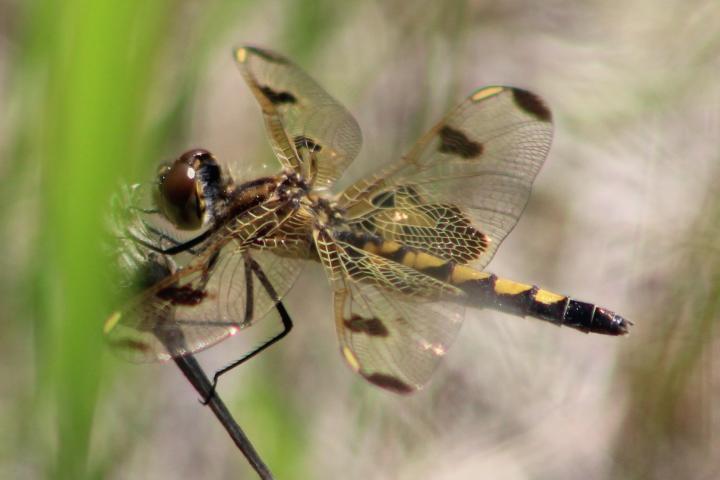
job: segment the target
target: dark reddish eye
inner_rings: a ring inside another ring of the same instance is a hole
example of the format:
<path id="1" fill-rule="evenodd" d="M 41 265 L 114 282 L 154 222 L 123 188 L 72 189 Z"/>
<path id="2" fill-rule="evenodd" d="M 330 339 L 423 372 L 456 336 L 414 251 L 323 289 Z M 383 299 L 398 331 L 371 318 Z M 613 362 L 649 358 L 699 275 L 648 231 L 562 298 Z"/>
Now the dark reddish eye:
<path id="1" fill-rule="evenodd" d="M 170 222 L 180 229 L 187 230 L 202 228 L 205 210 L 205 203 L 202 180 L 198 171 L 206 164 L 214 164 L 214 159 L 208 151 L 201 149 L 195 149 L 186 152 L 171 164 L 162 168 L 158 174 L 158 189 L 156 195 L 156 202 L 159 209 Z"/>
<path id="2" fill-rule="evenodd" d="M 166 201 L 178 206 L 186 204 L 191 197 L 196 194 L 195 183 L 196 172 L 193 167 L 182 162 L 174 162 L 162 175 L 160 182 L 160 189 L 162 194 Z"/>

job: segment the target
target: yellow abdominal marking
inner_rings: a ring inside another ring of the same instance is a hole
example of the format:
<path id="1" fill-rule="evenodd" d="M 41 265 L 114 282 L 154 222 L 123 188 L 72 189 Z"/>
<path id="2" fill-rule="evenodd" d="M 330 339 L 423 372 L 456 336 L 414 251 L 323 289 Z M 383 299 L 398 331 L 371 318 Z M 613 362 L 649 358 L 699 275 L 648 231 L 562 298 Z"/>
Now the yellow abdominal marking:
<path id="1" fill-rule="evenodd" d="M 341 351 L 345 359 L 352 369 L 357 372 L 360 370 L 360 366 L 356 356 L 352 353 L 348 347 L 344 346 Z"/>
<path id="2" fill-rule="evenodd" d="M 435 256 L 427 254 L 423 252 L 418 252 L 415 256 L 413 265 L 409 265 L 420 270 L 430 268 L 444 266 L 447 262 L 444 260 Z"/>
<path id="3" fill-rule="evenodd" d="M 363 250 L 372 254 L 389 255 L 395 252 L 401 248 L 401 246 L 398 242 L 387 240 L 389 241 L 382 241 L 379 245 L 375 242 L 369 241 L 364 244 L 362 248 Z"/>
<path id="4" fill-rule="evenodd" d="M 505 279 L 498 278 L 495 283 L 495 292 L 499 294 L 505 294 L 514 295 L 522 293 L 532 289 L 531 285 L 524 284 Z"/>
<path id="5" fill-rule="evenodd" d="M 107 335 L 111 331 L 113 330 L 120 320 L 123 314 L 119 311 L 115 311 L 106 321 L 103 329 L 103 333 Z"/>
<path id="6" fill-rule="evenodd" d="M 400 244 L 394 241 L 385 241 L 381 244 L 380 249 L 380 253 L 383 254 L 391 254 L 395 252 L 401 248 Z"/>
<path id="7" fill-rule="evenodd" d="M 536 294 L 534 299 L 539 302 L 545 304 L 551 304 L 566 300 L 567 298 L 566 296 L 560 295 L 546 290 L 540 289 Z"/>
<path id="8" fill-rule="evenodd" d="M 469 281 L 476 280 L 480 280 L 485 279 L 491 276 L 491 274 L 473 269 L 465 266 L 456 265 L 452 272 L 450 283 L 455 284 L 461 284 Z"/>
<path id="9" fill-rule="evenodd" d="M 498 94 L 503 91 L 503 87 L 489 87 L 480 90 L 474 93 L 471 98 L 474 102 L 478 102 L 484 99 Z"/>
<path id="10" fill-rule="evenodd" d="M 373 254 L 377 254 L 378 250 L 376 246 L 373 242 L 368 242 L 363 245 L 362 249 L 367 252 Z"/>

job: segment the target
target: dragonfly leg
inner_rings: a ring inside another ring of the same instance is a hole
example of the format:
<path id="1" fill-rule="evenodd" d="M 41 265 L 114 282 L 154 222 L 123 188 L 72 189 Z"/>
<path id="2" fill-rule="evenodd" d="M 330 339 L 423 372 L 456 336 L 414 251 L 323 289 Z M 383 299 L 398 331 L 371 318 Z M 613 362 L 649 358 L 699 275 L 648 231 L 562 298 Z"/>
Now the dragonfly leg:
<path id="1" fill-rule="evenodd" d="M 281 318 L 283 328 L 282 331 L 272 337 L 241 358 L 218 370 L 214 374 L 211 388 L 208 395 L 200 402 L 204 405 L 207 405 L 214 395 L 219 378 L 226 373 L 250 359 L 279 341 L 287 335 L 291 330 L 293 326 L 292 320 L 275 290 L 258 263 L 247 253 L 245 254 L 246 272 L 251 271 L 258 279 L 272 300 L 276 302 L 275 306 Z M 250 305 L 252 300 L 252 281 L 246 281 L 246 287 L 250 293 L 247 297 L 247 304 Z M 246 311 L 246 321 L 249 312 L 252 317 L 252 310 Z"/>
<path id="2" fill-rule="evenodd" d="M 135 235 L 131 232 L 127 231 L 128 238 L 137 243 L 157 253 L 165 255 L 174 255 L 182 252 L 189 251 L 192 253 L 192 248 L 200 244 L 208 238 L 213 232 L 212 228 L 195 237 L 185 242 L 176 244 L 167 248 L 161 248 Z M 170 236 L 165 236 L 165 239 L 169 241 L 173 241 Z"/>
<path id="3" fill-rule="evenodd" d="M 143 221 L 143 225 L 145 229 L 153 235 L 159 240 L 169 243 L 173 247 L 182 244 L 182 242 L 163 232 L 149 224 Z M 137 243 L 143 242 L 136 236 L 128 231 L 129 238 Z M 187 252 L 196 256 L 199 252 L 191 248 L 187 248 Z M 154 250 L 162 247 L 156 247 L 152 250 Z M 162 251 L 159 253 L 163 253 Z"/>

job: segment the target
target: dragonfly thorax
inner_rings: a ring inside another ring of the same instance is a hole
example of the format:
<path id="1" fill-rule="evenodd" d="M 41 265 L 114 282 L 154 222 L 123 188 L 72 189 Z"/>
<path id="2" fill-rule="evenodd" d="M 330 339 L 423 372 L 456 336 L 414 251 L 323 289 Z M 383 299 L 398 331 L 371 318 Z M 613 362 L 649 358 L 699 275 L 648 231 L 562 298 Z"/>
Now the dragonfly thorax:
<path id="1" fill-rule="evenodd" d="M 316 227 L 320 229 L 331 227 L 337 227 L 344 222 L 345 214 L 344 210 L 339 207 L 336 202 L 314 193 L 307 196 L 310 203 L 310 209 L 314 215 Z"/>

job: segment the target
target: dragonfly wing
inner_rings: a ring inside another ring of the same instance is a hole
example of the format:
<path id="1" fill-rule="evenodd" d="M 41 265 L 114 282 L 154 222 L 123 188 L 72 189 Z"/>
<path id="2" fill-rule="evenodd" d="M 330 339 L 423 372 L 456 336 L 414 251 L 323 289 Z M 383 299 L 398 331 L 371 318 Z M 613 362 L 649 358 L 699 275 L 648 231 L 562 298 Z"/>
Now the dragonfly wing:
<path id="1" fill-rule="evenodd" d="M 528 91 L 507 87 L 488 87 L 475 92 L 426 133 L 402 159 L 380 174 L 360 181 L 348 188 L 340 197 L 339 204 L 346 209 L 350 222 L 365 230 L 438 255 L 446 259 L 483 268 L 491 259 L 499 245 L 516 224 L 529 198 L 532 184 L 548 153 L 552 137 L 552 121 L 550 112 L 540 98 Z"/>
<path id="2" fill-rule="evenodd" d="M 360 150 L 362 140 L 360 128 L 351 114 L 301 69 L 284 57 L 276 53 L 254 47 L 243 47 L 235 50 L 235 57 L 244 78 L 261 106 L 270 140 L 277 157 L 286 168 L 291 168 L 298 172 L 318 190 L 326 189 L 338 178 Z"/>
<path id="3" fill-rule="evenodd" d="M 328 231 L 315 231 L 316 244 L 324 266 L 333 283 L 335 319 L 342 355 L 350 367 L 371 383 L 396 393 L 412 393 L 425 384 L 453 341 L 461 325 L 464 311 L 461 302 L 452 301 L 463 297 L 462 292 L 449 285 L 403 265 L 372 254 L 332 237 Z"/>
<path id="4" fill-rule="evenodd" d="M 276 215 L 276 210 L 263 206 L 252 210 L 245 219 L 235 222 L 213 236 L 212 243 L 195 253 L 187 264 L 179 268 L 169 256 L 146 252 L 127 262 L 129 266 L 130 287 L 138 292 L 124 307 L 113 314 L 106 322 L 105 331 L 107 338 L 120 354 L 134 361 L 155 361 L 195 352 L 206 348 L 251 325 L 265 316 L 286 293 L 299 275 L 302 263 L 298 258 L 280 257 L 256 244 L 243 244 L 238 239 L 255 238 L 257 230 L 282 221 Z M 275 291 L 269 291 L 259 279 L 262 274 Z M 296 256 L 300 258 L 299 247 L 295 247 Z"/>

